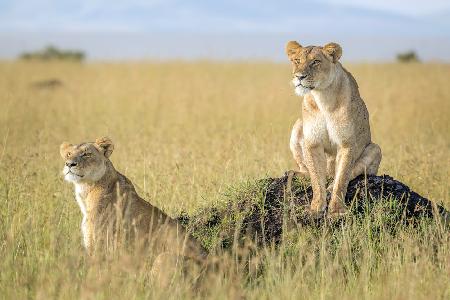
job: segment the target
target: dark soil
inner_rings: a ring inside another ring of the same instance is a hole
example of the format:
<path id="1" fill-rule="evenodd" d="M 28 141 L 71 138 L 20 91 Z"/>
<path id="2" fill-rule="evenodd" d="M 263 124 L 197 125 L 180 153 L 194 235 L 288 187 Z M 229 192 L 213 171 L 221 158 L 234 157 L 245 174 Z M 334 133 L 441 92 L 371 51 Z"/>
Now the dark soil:
<path id="1" fill-rule="evenodd" d="M 225 195 L 225 205 L 205 208 L 190 216 L 182 214 L 178 219 L 189 228 L 193 235 L 200 239 L 208 249 L 219 247 L 228 249 L 236 240 L 242 242 L 249 238 L 257 244 L 272 243 L 278 244 L 282 238 L 283 229 L 295 227 L 334 225 L 339 224 L 351 218 L 376 218 L 379 225 L 390 230 L 419 223 L 427 220 L 431 220 L 436 216 L 436 212 L 445 220 L 450 220 L 450 213 L 442 206 L 436 204 L 414 192 L 409 187 L 387 175 L 379 176 L 359 176 L 349 183 L 345 202 L 349 210 L 349 214 L 337 220 L 333 219 L 330 223 L 325 214 L 318 218 L 311 218 L 308 209 L 312 196 L 312 190 L 308 180 L 289 177 L 287 172 L 283 177 L 262 179 L 231 190 Z"/>

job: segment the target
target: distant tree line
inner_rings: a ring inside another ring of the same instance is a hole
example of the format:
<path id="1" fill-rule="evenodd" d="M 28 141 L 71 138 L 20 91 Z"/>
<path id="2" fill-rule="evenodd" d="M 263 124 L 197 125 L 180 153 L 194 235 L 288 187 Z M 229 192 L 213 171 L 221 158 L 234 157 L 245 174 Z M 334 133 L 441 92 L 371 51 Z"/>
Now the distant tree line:
<path id="1" fill-rule="evenodd" d="M 58 60 L 62 60 L 80 62 L 84 60 L 86 56 L 84 52 L 79 50 L 63 50 L 51 45 L 46 47 L 42 50 L 22 53 L 19 58 L 23 60 L 38 60 L 45 61 Z M 420 59 L 414 51 L 406 51 L 408 52 L 399 53 L 396 57 L 398 62 L 405 63 L 416 62 L 420 62 Z"/>
<path id="2" fill-rule="evenodd" d="M 60 60 L 80 62 L 85 59 L 85 54 L 83 51 L 75 50 L 63 50 L 53 46 L 48 46 L 42 50 L 31 52 L 27 52 L 20 54 L 19 58 L 23 60 L 39 60 L 43 61 Z"/>

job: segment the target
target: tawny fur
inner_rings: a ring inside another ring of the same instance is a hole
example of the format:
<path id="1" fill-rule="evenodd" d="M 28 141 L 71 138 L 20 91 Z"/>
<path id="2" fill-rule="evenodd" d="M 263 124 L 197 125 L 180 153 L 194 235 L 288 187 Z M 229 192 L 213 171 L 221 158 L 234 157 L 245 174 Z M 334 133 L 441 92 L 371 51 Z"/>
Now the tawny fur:
<path id="1" fill-rule="evenodd" d="M 202 259 L 206 253 L 202 246 L 184 230 L 182 226 L 159 209 L 141 198 L 137 193 L 131 181 L 115 169 L 109 158 L 113 150 L 113 143 L 107 138 L 101 138 L 92 143 L 84 143 L 76 145 L 64 143 L 60 146 L 60 153 L 65 161 L 64 173 L 65 179 L 75 185 L 75 196 L 83 215 L 82 228 L 83 238 L 85 247 L 90 253 L 100 247 L 117 242 L 118 237 L 127 243 L 135 242 L 133 245 L 158 244 L 159 251 L 167 251 L 179 255 Z"/>
<path id="2" fill-rule="evenodd" d="M 337 43 L 330 43 L 322 47 L 316 46 L 303 47 L 295 41 L 290 41 L 286 46 L 286 52 L 293 65 L 293 82 L 296 94 L 303 97 L 302 108 L 303 121 L 299 119 L 295 124 L 291 134 L 290 147 L 301 174 L 310 177 L 313 190 L 313 198 L 311 204 L 311 212 L 315 214 L 322 214 L 327 209 L 326 194 L 326 176 L 334 178 L 328 211 L 330 215 L 342 214 L 347 211 L 343 201 L 350 180 L 361 174 L 376 174 L 381 160 L 381 148 L 372 142 L 367 108 L 359 93 L 358 86 L 353 76 L 338 61 L 342 54 L 342 48 Z"/>

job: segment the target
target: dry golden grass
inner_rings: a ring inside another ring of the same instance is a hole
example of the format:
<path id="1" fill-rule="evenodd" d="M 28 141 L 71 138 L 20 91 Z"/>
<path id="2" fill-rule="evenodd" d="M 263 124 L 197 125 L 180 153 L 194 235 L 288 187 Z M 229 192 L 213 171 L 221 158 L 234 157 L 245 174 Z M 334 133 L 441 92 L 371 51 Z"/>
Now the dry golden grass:
<path id="1" fill-rule="evenodd" d="M 300 112 L 300 98 L 295 97 L 289 83 L 291 66 L 271 63 L 235 64 L 195 62 L 105 64 L 19 63 L 2 62 L 0 66 L 0 295 L 4 298 L 132 298 L 157 297 L 268 298 L 277 297 L 290 299 L 307 297 L 318 298 L 446 298 L 450 297 L 450 244 L 448 234 L 426 228 L 418 230 L 408 229 L 394 237 L 383 233 L 383 240 L 376 248 L 361 227 L 346 227 L 336 235 L 299 232 L 294 254 L 287 257 L 274 249 L 264 252 L 265 276 L 248 277 L 232 264 L 194 289 L 185 278 L 178 278 L 168 290 L 157 289 L 148 275 L 146 265 L 129 257 L 92 261 L 83 254 L 79 227 L 81 214 L 73 198 L 72 187 L 61 179 L 62 162 L 57 151 L 61 141 L 80 142 L 108 134 L 117 145 L 111 159 L 115 166 L 133 181 L 141 195 L 173 216 L 182 210 L 192 211 L 201 206 L 217 201 L 224 188 L 250 178 L 281 175 L 285 170 L 295 168 L 288 146 L 290 129 Z M 384 150 L 380 173 L 390 174 L 424 196 L 450 207 L 450 118 L 450 66 L 442 64 L 347 65 L 356 78 L 370 113 L 373 139 Z M 64 83 L 62 87 L 51 89 L 37 89 L 31 83 L 56 77 Z M 340 250 L 332 251 L 337 242 Z"/>

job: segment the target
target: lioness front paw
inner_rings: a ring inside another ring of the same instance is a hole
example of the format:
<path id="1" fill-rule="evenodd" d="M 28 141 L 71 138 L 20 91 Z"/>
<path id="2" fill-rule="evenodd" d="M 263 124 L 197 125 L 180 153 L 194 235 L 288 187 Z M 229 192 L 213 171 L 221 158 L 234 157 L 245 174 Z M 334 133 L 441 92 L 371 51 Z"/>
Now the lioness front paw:
<path id="1" fill-rule="evenodd" d="M 294 178 L 292 177 L 303 178 L 307 178 L 307 175 L 301 172 L 293 170 L 290 170 L 285 172 L 284 176 L 290 177 Z"/>
<path id="2" fill-rule="evenodd" d="M 337 217 L 345 215 L 348 211 L 343 201 L 341 200 L 333 200 L 333 198 L 330 202 L 328 209 L 328 216 L 331 217 Z"/>

